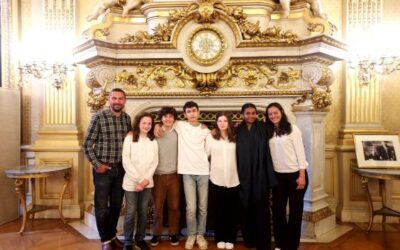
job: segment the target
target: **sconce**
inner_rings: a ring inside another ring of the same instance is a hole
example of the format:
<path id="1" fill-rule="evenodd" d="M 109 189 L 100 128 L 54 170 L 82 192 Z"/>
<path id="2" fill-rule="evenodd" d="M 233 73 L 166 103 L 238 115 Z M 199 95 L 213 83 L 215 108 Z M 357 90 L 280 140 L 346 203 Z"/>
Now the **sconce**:
<path id="1" fill-rule="evenodd" d="M 400 70 L 400 57 L 384 57 L 378 58 L 374 60 L 369 60 L 367 59 L 358 61 L 355 66 L 353 62 L 350 62 L 351 68 L 358 68 L 358 78 L 360 82 L 360 85 L 367 85 L 374 79 L 377 74 L 382 75 L 388 75 L 392 73 L 397 70 Z"/>
<path id="2" fill-rule="evenodd" d="M 52 79 L 52 84 L 57 90 L 61 88 L 67 79 L 68 73 L 74 70 L 73 65 L 69 65 L 65 63 L 56 62 L 51 64 L 44 61 L 40 62 L 34 62 L 30 63 L 20 64 L 18 68 L 20 77 L 20 86 L 23 82 L 23 75 L 30 75 L 38 79 Z"/>

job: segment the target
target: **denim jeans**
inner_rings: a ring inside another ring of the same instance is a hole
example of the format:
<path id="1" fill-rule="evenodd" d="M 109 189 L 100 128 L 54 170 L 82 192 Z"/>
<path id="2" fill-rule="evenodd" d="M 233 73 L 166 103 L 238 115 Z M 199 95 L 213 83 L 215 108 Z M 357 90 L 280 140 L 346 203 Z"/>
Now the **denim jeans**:
<path id="1" fill-rule="evenodd" d="M 122 188 L 122 183 L 125 172 L 121 164 L 113 167 L 109 170 L 104 173 L 97 173 L 93 168 L 94 191 L 95 213 L 97 228 L 102 242 L 107 241 L 115 237 L 117 231 L 116 229 L 122 203 L 123 197 L 124 192 Z"/>
<path id="2" fill-rule="evenodd" d="M 140 192 L 125 191 L 126 211 L 124 223 L 124 234 L 125 240 L 124 245 L 128 246 L 133 244 L 133 233 L 135 226 L 135 217 L 137 212 L 137 218 L 135 240 L 136 242 L 144 240 L 147 221 L 148 209 L 149 202 L 151 195 L 151 188 L 147 188 Z"/>
<path id="3" fill-rule="evenodd" d="M 186 204 L 186 217 L 187 229 L 188 235 L 204 235 L 206 228 L 207 215 L 208 197 L 208 193 L 209 175 L 191 175 L 183 174 L 183 182 Z"/>

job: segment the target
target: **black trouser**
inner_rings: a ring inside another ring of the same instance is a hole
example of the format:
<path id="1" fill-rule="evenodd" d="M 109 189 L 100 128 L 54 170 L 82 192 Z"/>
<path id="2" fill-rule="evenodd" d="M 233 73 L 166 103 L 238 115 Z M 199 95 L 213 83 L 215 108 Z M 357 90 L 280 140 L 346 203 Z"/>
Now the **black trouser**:
<path id="1" fill-rule="evenodd" d="M 250 248 L 254 248 L 254 247 L 258 250 L 271 250 L 271 232 L 270 217 L 269 194 L 269 190 L 263 195 L 264 199 L 257 201 L 252 201 L 246 206 L 242 206 L 242 221 L 241 228 L 243 237 L 246 247 Z"/>
<path id="2" fill-rule="evenodd" d="M 214 213 L 215 238 L 215 242 L 226 242 L 235 243 L 237 234 L 237 224 L 238 199 L 238 187 L 227 188 L 213 184 L 210 180 L 210 194 L 212 202 L 211 202 Z"/>
<path id="3" fill-rule="evenodd" d="M 297 185 L 296 181 L 299 176 L 299 171 L 294 173 L 275 173 L 278 180 L 278 185 L 273 188 L 272 203 L 273 219 L 274 235 L 276 247 L 285 250 L 294 250 L 298 249 L 300 241 L 302 217 L 305 191 L 308 185 L 308 176 L 306 172 L 306 185 L 304 189 L 297 190 Z M 289 217 L 287 221 L 286 207 L 289 200 Z"/>
<path id="4" fill-rule="evenodd" d="M 93 169 L 94 184 L 95 190 L 94 189 L 95 212 L 96 222 L 98 231 L 102 242 L 110 240 L 115 237 L 117 231 L 116 229 L 118 221 L 124 193 L 122 186 L 123 179 L 125 172 L 121 163 L 116 165 L 112 165 L 111 169 L 104 173 L 98 173 Z"/>

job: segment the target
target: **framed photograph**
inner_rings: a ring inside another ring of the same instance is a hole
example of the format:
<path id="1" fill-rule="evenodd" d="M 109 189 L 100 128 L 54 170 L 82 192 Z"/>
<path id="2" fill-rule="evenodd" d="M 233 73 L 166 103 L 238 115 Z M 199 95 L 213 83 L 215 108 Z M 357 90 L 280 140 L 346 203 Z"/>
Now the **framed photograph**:
<path id="1" fill-rule="evenodd" d="M 355 149 L 358 163 L 358 167 L 363 168 L 400 168 L 400 148 L 399 139 L 398 135 L 354 135 Z"/>

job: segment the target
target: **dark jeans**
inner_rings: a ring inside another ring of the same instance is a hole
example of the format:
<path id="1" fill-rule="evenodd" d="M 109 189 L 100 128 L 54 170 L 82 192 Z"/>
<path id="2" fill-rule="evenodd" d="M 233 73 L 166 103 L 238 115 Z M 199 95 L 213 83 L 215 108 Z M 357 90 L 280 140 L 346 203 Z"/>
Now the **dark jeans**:
<path id="1" fill-rule="evenodd" d="M 244 205 L 242 203 L 242 209 L 241 213 L 242 221 L 241 228 L 243 237 L 246 247 L 251 248 L 255 248 L 258 250 L 271 250 L 271 223 L 269 195 L 270 194 L 269 189 L 264 195 L 264 199 L 257 201 L 249 201 L 249 203 Z"/>
<path id="2" fill-rule="evenodd" d="M 296 181 L 299 175 L 299 171 L 294 173 L 275 173 L 278 180 L 278 185 L 273 188 L 272 205 L 274 233 L 275 243 L 276 247 L 285 250 L 297 250 L 299 246 L 300 241 L 302 217 L 303 213 L 304 196 L 308 185 L 308 177 L 306 171 L 306 185 L 304 189 L 297 190 L 297 185 Z M 287 221 L 287 214 L 286 207 L 289 200 L 289 215 Z"/>
<path id="3" fill-rule="evenodd" d="M 111 169 L 104 173 L 97 173 L 93 168 L 94 185 L 95 189 L 94 191 L 95 213 L 97 228 L 102 242 L 110 240 L 116 236 L 116 229 L 118 221 L 124 193 L 122 187 L 122 183 L 125 172 L 121 164 L 117 165 L 114 165 Z"/>
<path id="4" fill-rule="evenodd" d="M 213 212 L 214 210 L 215 235 L 215 242 L 226 242 L 235 243 L 236 241 L 238 219 L 237 221 L 239 203 L 237 203 L 239 198 L 238 187 L 234 187 L 228 188 L 219 186 L 214 184 L 210 181 L 209 188 L 210 186 L 210 196 Z"/>
<path id="5" fill-rule="evenodd" d="M 146 187 L 143 191 L 137 192 L 125 191 L 126 208 L 126 212 L 124 222 L 124 233 L 125 239 L 124 246 L 132 246 L 134 242 L 133 237 L 133 232 L 136 227 L 135 242 L 143 241 L 145 237 L 145 232 L 147 223 L 148 207 L 151 195 L 151 189 Z M 135 218 L 137 214 L 137 223 L 135 223 Z"/>

